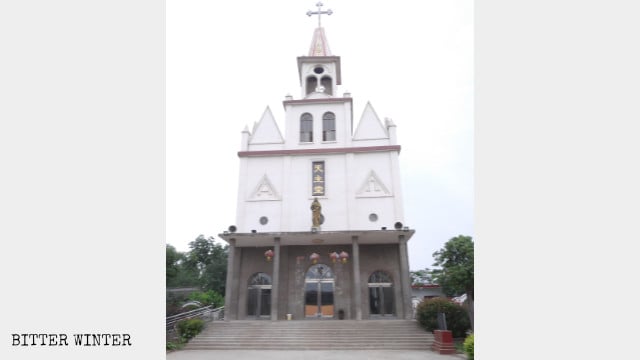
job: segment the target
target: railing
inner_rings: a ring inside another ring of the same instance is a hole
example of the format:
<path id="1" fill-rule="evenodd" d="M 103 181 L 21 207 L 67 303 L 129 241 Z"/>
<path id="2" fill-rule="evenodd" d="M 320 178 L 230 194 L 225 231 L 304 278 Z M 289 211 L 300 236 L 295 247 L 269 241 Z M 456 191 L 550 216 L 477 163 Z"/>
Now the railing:
<path id="1" fill-rule="evenodd" d="M 182 320 L 195 318 L 199 318 L 205 321 L 224 320 L 224 307 L 215 308 L 212 306 L 208 306 L 178 314 L 166 317 L 166 329 L 167 333 L 175 332 L 175 326 L 178 322 Z"/>

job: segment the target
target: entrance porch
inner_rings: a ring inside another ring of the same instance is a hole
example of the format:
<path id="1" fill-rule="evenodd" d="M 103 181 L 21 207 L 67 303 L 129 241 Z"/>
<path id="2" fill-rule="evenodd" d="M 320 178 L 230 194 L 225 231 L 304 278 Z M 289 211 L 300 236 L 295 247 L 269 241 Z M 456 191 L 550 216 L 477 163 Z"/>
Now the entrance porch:
<path id="1" fill-rule="evenodd" d="M 411 319 L 413 315 L 406 244 L 413 231 L 378 231 L 346 232 L 326 234 L 319 232 L 310 237 L 307 233 L 290 233 L 268 234 L 229 234 L 226 240 L 230 243 L 225 303 L 225 320 L 244 320 L 257 319 L 286 320 L 289 313 L 294 320 L 339 319 L 365 320 L 372 319 Z M 349 258 L 336 259 L 335 253 L 346 253 Z"/>

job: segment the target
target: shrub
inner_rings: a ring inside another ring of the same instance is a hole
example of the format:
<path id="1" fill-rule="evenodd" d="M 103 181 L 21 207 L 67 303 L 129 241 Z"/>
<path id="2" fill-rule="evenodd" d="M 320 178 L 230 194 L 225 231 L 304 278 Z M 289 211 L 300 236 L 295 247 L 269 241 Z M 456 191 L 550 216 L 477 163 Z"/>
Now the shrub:
<path id="1" fill-rule="evenodd" d="M 169 351 L 178 350 L 182 348 L 182 344 L 178 343 L 170 342 L 172 341 L 167 341 L 166 344 L 166 350 Z"/>
<path id="2" fill-rule="evenodd" d="M 200 319 L 195 318 L 191 319 L 183 320 L 177 323 L 177 331 L 180 338 L 183 342 L 187 342 L 190 339 L 194 337 L 201 332 L 204 326 L 204 321 Z"/>
<path id="3" fill-rule="evenodd" d="M 466 335 L 466 331 L 470 329 L 470 323 L 468 314 L 463 307 L 445 298 L 433 298 L 422 301 L 417 307 L 416 312 L 416 317 L 421 326 L 428 331 L 438 330 L 437 313 L 442 312 L 445 314 L 447 329 L 451 331 L 454 338 L 464 338 Z"/>
<path id="4" fill-rule="evenodd" d="M 189 300 L 201 302 L 205 306 L 212 305 L 215 307 L 219 307 L 224 305 L 224 297 L 218 293 L 212 290 L 208 290 L 207 292 L 194 292 L 189 295 Z"/>
<path id="5" fill-rule="evenodd" d="M 463 348 L 465 353 L 466 353 L 469 360 L 473 360 L 474 358 L 474 335 L 470 334 L 465 340 L 463 344 Z"/>

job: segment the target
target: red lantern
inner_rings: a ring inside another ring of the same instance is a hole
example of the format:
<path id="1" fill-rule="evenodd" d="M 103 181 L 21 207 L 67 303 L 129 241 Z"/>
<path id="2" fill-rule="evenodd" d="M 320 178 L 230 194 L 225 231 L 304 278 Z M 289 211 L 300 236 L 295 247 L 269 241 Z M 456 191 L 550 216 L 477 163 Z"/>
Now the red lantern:
<path id="1" fill-rule="evenodd" d="M 340 257 L 337 252 L 332 252 L 334 253 L 330 253 L 329 255 L 332 260 L 333 263 L 335 263 Z"/>
<path id="2" fill-rule="evenodd" d="M 271 261 L 272 257 L 273 259 L 274 253 L 270 248 L 269 250 L 267 250 L 264 254 L 267 260 L 267 261 Z"/>
<path id="3" fill-rule="evenodd" d="M 318 260 L 321 257 L 316 253 L 312 253 L 309 257 L 313 264 L 316 264 Z"/>
<path id="4" fill-rule="evenodd" d="M 343 263 L 347 263 L 349 256 L 349 254 L 347 252 L 343 251 L 339 255 L 342 262 Z"/>

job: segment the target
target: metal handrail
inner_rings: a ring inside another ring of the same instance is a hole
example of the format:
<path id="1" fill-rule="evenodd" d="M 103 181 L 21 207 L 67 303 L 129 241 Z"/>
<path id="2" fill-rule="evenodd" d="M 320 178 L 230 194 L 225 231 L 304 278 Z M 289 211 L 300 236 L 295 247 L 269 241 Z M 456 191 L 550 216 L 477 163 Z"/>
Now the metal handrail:
<path id="1" fill-rule="evenodd" d="M 187 319 L 196 318 L 202 318 L 210 321 L 213 320 L 219 320 L 223 319 L 224 315 L 224 307 L 215 308 L 211 305 L 174 315 L 166 317 L 166 330 L 171 331 L 175 330 L 175 324 L 182 320 Z"/>

